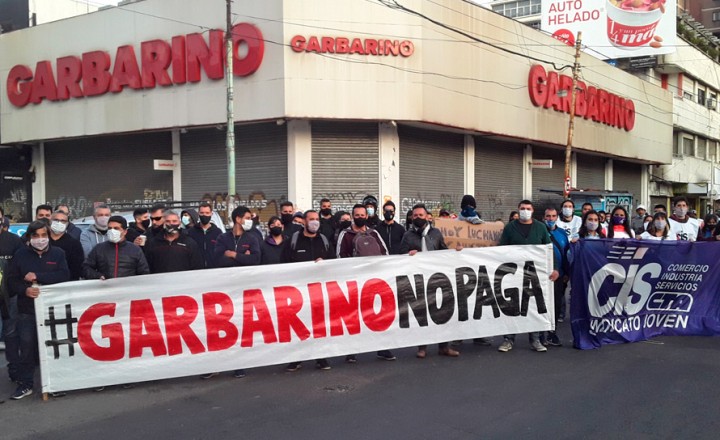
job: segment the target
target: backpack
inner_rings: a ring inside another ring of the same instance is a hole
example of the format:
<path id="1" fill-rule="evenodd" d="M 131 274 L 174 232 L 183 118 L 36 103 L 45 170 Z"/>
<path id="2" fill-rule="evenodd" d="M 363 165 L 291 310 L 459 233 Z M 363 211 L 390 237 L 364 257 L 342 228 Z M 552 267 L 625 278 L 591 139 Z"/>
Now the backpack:
<path id="1" fill-rule="evenodd" d="M 292 251 L 295 251 L 299 235 L 302 231 L 296 231 L 292 236 L 290 245 Z M 319 233 L 318 234 L 321 238 L 322 239 L 326 254 L 329 250 L 330 249 L 330 245 L 328 240 L 323 234 Z"/>
<path id="2" fill-rule="evenodd" d="M 378 241 L 375 236 L 371 235 L 368 230 L 367 232 L 363 232 L 357 233 L 352 242 L 353 244 L 353 256 L 376 256 L 383 255 L 383 250 L 381 245 Z"/>

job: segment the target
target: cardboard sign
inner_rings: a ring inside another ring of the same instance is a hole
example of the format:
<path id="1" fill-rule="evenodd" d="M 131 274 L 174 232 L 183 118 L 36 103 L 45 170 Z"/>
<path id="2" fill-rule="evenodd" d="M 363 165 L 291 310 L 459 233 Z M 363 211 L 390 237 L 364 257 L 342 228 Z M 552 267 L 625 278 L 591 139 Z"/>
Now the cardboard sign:
<path id="1" fill-rule="evenodd" d="M 448 248 L 453 249 L 459 243 L 465 248 L 498 246 L 505 224 L 501 222 L 486 222 L 482 224 L 475 225 L 465 221 L 461 221 L 453 219 L 435 219 L 435 227 L 439 229 L 443 235 Z"/>

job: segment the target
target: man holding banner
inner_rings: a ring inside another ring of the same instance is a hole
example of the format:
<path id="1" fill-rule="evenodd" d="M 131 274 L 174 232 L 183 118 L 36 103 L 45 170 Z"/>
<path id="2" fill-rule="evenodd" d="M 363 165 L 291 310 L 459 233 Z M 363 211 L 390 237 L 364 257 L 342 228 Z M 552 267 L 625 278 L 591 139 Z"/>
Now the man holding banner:
<path id="1" fill-rule="evenodd" d="M 500 245 L 517 245 L 548 244 L 552 243 L 548 230 L 544 224 L 532 218 L 534 209 L 531 201 L 527 200 L 523 200 L 518 204 L 519 212 L 519 219 L 508 224 L 504 229 L 500 241 Z M 542 345 L 539 339 L 539 332 L 530 332 L 529 336 L 532 349 L 538 352 L 544 352 L 548 349 Z M 512 350 L 516 335 L 504 335 L 504 341 L 497 350 L 501 352 L 507 352 Z M 549 278 L 553 282 L 559 278 L 558 263 L 554 257 L 554 269 Z"/>

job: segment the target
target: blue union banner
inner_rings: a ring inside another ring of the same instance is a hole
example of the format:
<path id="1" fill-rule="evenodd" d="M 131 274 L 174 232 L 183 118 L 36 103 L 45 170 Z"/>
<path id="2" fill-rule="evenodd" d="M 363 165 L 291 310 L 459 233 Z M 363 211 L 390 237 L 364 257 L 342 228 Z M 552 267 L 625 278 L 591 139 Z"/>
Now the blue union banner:
<path id="1" fill-rule="evenodd" d="M 606 344 L 640 341 L 660 335 L 720 335 L 720 244 L 711 242 L 651 241 L 605 239 L 581 241 L 573 245 L 574 265 L 572 273 L 571 314 L 575 348 L 590 349 Z"/>

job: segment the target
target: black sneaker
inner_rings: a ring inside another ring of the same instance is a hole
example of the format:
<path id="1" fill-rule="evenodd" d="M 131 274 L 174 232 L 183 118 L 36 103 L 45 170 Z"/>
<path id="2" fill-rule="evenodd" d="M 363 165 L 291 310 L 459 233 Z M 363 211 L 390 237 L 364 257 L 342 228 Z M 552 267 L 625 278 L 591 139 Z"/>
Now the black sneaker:
<path id="1" fill-rule="evenodd" d="M 105 390 L 105 386 L 100 386 L 102 387 L 97 387 L 92 390 L 95 392 L 101 392 Z"/>
<path id="2" fill-rule="evenodd" d="M 233 376 L 236 378 L 243 378 L 247 375 L 246 374 L 244 369 L 239 369 L 234 371 Z"/>
<path id="3" fill-rule="evenodd" d="M 55 398 L 59 398 L 63 397 L 67 395 L 67 393 L 62 391 L 57 391 L 59 392 L 51 392 L 49 393 L 51 397 Z"/>
<path id="4" fill-rule="evenodd" d="M 557 334 L 551 333 L 548 337 L 546 346 L 547 345 L 558 347 L 562 347 L 562 344 Z"/>
<path id="5" fill-rule="evenodd" d="M 286 368 L 286 371 L 289 372 L 294 372 L 301 368 L 302 366 L 300 362 L 292 362 L 294 363 L 290 363 Z"/>
<path id="6" fill-rule="evenodd" d="M 123 389 L 131 389 L 135 387 L 135 384 L 133 383 L 125 383 L 127 384 L 122 384 L 121 387 Z"/>
<path id="7" fill-rule="evenodd" d="M 390 350 L 384 350 L 377 352 L 377 358 L 383 360 L 389 361 L 393 361 L 397 359 L 396 358 L 392 353 Z"/>
<path id="8" fill-rule="evenodd" d="M 473 344 L 479 346 L 491 346 L 492 344 L 492 339 L 490 338 L 476 338 L 473 340 Z"/>
<path id="9" fill-rule="evenodd" d="M 33 392 L 32 387 L 29 387 L 24 385 L 20 385 L 12 395 L 11 398 L 14 400 L 19 400 L 23 398 L 32 394 L 33 394 Z"/>
<path id="10" fill-rule="evenodd" d="M 212 372 L 214 373 L 210 373 L 200 376 L 201 379 L 205 380 L 210 379 L 219 375 L 219 373 L 217 372 Z"/>
<path id="11" fill-rule="evenodd" d="M 327 360 L 323 359 L 320 359 L 316 361 L 316 368 L 317 368 L 321 370 L 330 370 L 331 368 Z"/>
<path id="12" fill-rule="evenodd" d="M 356 355 L 347 355 L 345 358 L 345 362 L 350 363 L 355 363 L 357 362 Z"/>

